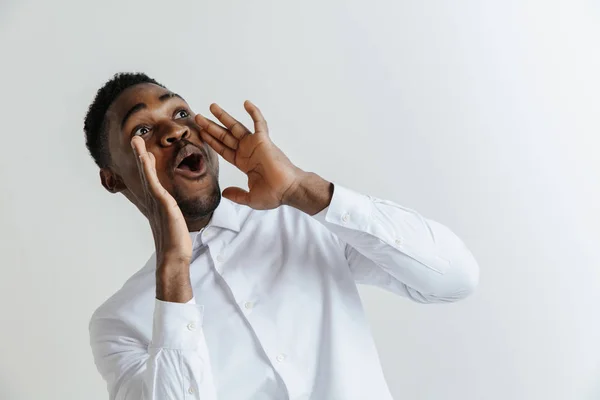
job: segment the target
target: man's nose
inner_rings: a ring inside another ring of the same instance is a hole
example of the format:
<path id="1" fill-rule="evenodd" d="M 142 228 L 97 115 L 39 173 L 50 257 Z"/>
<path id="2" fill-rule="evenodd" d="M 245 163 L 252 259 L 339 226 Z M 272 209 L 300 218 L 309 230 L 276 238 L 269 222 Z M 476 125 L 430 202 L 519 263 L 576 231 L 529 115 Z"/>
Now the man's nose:
<path id="1" fill-rule="evenodd" d="M 190 136 L 190 132 L 188 127 L 177 123 L 172 121 L 162 127 L 162 131 L 161 135 L 160 140 L 162 146 L 169 146 L 179 141 L 180 140 L 188 138 Z"/>

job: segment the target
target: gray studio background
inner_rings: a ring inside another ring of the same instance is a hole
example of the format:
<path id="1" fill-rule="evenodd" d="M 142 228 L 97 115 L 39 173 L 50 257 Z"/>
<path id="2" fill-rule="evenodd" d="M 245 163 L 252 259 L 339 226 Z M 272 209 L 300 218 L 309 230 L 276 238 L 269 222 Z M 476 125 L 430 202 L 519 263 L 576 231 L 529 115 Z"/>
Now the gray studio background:
<path id="1" fill-rule="evenodd" d="M 397 400 L 588 400 L 600 398 L 600 249 L 599 74 L 600 6 L 595 1 L 358 1 L 108 1 L 95 3 L 73 1 L 0 1 L 0 183 L 0 400 L 97 399 L 107 399 L 104 383 L 95 369 L 88 344 L 87 323 L 93 310 L 144 264 L 154 246 L 146 220 L 121 196 L 109 195 L 100 185 L 97 170 L 83 145 L 82 120 L 94 93 L 115 71 L 143 70 L 185 97 L 196 111 L 206 113 L 214 100 L 247 122 L 241 103 L 247 98 L 259 105 L 268 119 L 273 139 L 297 165 L 358 191 L 396 201 L 452 228 L 466 243 L 480 263 L 481 281 L 477 293 L 466 301 L 450 305 L 422 306 L 369 287 L 361 290 L 389 385 Z M 222 162 L 222 186 L 245 184 L 243 175 Z"/>

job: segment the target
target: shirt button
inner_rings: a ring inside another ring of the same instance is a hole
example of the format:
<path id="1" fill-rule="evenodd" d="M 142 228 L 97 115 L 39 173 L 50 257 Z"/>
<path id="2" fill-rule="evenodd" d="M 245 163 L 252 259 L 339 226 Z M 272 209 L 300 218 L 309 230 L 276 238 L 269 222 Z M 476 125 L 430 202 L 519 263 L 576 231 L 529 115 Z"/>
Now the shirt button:
<path id="1" fill-rule="evenodd" d="M 223 255 L 219 254 L 217 257 L 217 261 L 219 262 L 223 262 L 225 259 Z"/>
<path id="2" fill-rule="evenodd" d="M 395 244 L 399 246 L 403 243 L 402 240 L 403 239 L 398 238 L 396 239 L 395 240 Z"/>
<path id="3" fill-rule="evenodd" d="M 282 362 L 285 360 L 286 356 L 284 353 L 279 354 L 276 358 L 276 361 L 281 363 Z"/>
<path id="4" fill-rule="evenodd" d="M 244 303 L 244 307 L 249 310 L 253 308 L 254 305 L 253 302 L 252 302 L 249 301 Z"/>
<path id="5" fill-rule="evenodd" d="M 342 217 L 342 221 L 344 222 L 348 222 L 350 218 L 350 215 L 347 213 L 345 213 Z"/>
<path id="6" fill-rule="evenodd" d="M 194 392 L 194 388 L 193 387 L 189 387 L 188 389 L 188 393 L 191 394 L 195 393 Z"/>
<path id="7" fill-rule="evenodd" d="M 196 324 L 194 322 L 190 322 L 187 326 L 187 329 L 191 331 L 195 331 L 196 329 Z"/>

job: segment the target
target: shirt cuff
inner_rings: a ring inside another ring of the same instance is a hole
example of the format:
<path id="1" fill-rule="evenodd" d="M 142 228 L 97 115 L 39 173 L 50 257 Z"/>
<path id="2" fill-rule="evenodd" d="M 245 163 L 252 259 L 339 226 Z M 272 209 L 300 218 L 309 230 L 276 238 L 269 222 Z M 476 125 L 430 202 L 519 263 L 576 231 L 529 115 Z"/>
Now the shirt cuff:
<path id="1" fill-rule="evenodd" d="M 155 305 L 152 341 L 150 345 L 151 348 L 164 348 L 184 350 L 192 349 L 196 349 L 202 337 L 202 329 L 204 306 L 195 304 L 195 300 L 193 299 L 194 303 L 182 303 L 164 302 L 155 298 Z"/>
<path id="2" fill-rule="evenodd" d="M 334 189 L 332 199 L 329 206 L 312 217 L 324 224 L 327 222 L 346 227 L 354 230 L 367 231 L 371 218 L 373 205 L 371 199 L 367 196 L 356 192 L 334 183 Z"/>

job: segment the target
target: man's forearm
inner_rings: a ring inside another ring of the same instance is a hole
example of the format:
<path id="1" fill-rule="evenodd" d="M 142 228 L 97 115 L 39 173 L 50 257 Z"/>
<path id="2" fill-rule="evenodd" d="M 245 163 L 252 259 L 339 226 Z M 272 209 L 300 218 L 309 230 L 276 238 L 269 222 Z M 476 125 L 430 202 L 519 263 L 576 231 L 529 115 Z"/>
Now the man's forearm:
<path id="1" fill-rule="evenodd" d="M 176 264 L 172 264 L 157 266 L 156 279 L 156 298 L 162 301 L 180 303 L 186 303 L 192 299 L 193 295 L 193 291 L 191 286 L 189 268 L 189 264 L 185 263 L 178 263 Z"/>

